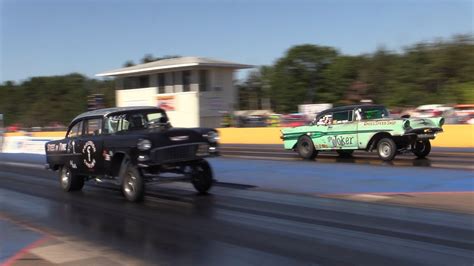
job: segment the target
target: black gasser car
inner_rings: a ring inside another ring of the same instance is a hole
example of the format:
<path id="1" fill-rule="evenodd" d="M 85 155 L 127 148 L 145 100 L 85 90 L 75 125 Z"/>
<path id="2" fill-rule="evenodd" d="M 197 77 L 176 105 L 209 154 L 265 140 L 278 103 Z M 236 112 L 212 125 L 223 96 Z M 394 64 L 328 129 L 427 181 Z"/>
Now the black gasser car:
<path id="1" fill-rule="evenodd" d="M 218 154 L 218 134 L 216 130 L 211 128 L 173 128 L 170 123 L 165 111 L 158 107 L 123 107 L 103 109 L 83 113 L 72 120 L 65 138 L 61 140 L 51 141 L 45 144 L 47 163 L 48 168 L 59 172 L 60 184 L 65 191 L 81 190 L 85 181 L 91 180 L 114 183 L 121 186 L 124 196 L 130 201 L 139 201 L 143 199 L 146 182 L 153 181 L 190 180 L 198 192 L 205 193 L 210 189 L 213 183 L 213 175 L 210 164 L 203 158 Z"/>

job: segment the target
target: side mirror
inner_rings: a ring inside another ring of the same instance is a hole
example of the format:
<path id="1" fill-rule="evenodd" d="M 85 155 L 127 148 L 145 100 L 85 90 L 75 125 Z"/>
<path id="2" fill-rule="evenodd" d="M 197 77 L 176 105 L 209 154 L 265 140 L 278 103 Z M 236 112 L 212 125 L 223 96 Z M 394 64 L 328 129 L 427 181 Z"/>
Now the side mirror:
<path id="1" fill-rule="evenodd" d="M 405 118 L 406 119 L 410 118 L 410 115 L 408 114 L 404 114 L 406 115 L 402 115 L 401 118 Z"/>

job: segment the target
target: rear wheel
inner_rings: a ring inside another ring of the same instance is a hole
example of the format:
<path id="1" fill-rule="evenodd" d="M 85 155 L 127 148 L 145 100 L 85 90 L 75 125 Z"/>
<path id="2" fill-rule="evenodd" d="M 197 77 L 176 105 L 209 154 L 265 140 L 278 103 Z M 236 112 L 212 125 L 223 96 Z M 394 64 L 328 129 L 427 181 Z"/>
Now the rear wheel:
<path id="1" fill-rule="evenodd" d="M 389 161 L 393 160 L 396 154 L 397 150 L 397 148 L 395 142 L 390 138 L 382 138 L 377 144 L 377 150 L 379 158 L 384 161 Z"/>
<path id="2" fill-rule="evenodd" d="M 128 165 L 124 173 L 122 184 L 122 192 L 125 197 L 128 201 L 135 202 L 143 201 L 145 189 L 144 185 L 144 181 L 140 173 L 137 168 L 131 165 Z"/>
<path id="3" fill-rule="evenodd" d="M 60 168 L 59 175 L 61 187 L 63 190 L 68 192 L 73 191 L 77 191 L 82 189 L 84 185 L 84 178 L 81 176 L 76 175 L 72 173 L 70 168 L 66 166 L 63 166 Z"/>
<path id="4" fill-rule="evenodd" d="M 338 155 L 341 157 L 351 157 L 354 151 L 355 150 L 337 150 Z"/>
<path id="5" fill-rule="evenodd" d="M 313 159 L 317 156 L 318 152 L 315 148 L 313 142 L 309 136 L 303 135 L 305 136 L 300 137 L 297 143 L 297 151 L 302 158 L 305 159 L 310 160 L 308 159 Z"/>
<path id="6" fill-rule="evenodd" d="M 423 140 L 421 141 L 416 141 L 412 146 L 412 150 L 415 155 L 419 158 L 424 158 L 430 153 L 431 149 L 431 145 L 429 140 Z"/>
<path id="7" fill-rule="evenodd" d="M 204 194 L 212 187 L 213 183 L 213 173 L 211 168 L 209 164 L 206 160 L 200 160 L 195 164 L 191 166 L 192 170 L 191 177 L 191 181 L 194 187 L 199 193 Z"/>

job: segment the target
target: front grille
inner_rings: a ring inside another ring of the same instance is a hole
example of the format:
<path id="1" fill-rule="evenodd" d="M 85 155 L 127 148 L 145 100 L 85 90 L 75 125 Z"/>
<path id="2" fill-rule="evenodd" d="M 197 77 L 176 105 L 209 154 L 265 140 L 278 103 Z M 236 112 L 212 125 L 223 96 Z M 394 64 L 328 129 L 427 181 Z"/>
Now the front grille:
<path id="1" fill-rule="evenodd" d="M 200 156 L 202 156 L 201 154 L 197 154 L 199 147 L 203 145 L 195 143 L 193 144 L 189 144 L 172 146 L 164 148 L 159 148 L 152 151 L 151 158 L 154 162 L 159 163 L 168 163 L 173 162 L 186 161 L 195 159 Z"/>

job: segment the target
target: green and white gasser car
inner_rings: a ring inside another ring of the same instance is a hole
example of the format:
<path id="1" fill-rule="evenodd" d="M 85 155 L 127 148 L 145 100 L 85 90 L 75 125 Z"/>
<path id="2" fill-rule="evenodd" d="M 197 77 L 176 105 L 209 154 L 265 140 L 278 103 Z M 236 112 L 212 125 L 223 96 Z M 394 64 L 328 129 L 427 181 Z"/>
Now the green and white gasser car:
<path id="1" fill-rule="evenodd" d="M 429 118 L 411 118 L 407 117 L 394 119 L 390 117 L 388 110 L 383 105 L 353 105 L 329 109 L 320 113 L 310 125 L 283 129 L 281 131 L 285 149 L 297 151 L 303 159 L 314 159 L 320 151 L 336 151 L 342 156 L 350 156 L 354 150 L 362 150 L 369 151 L 376 150 L 381 160 L 388 161 L 393 160 L 397 153 L 413 152 L 418 158 L 425 158 L 431 151 L 430 140 L 435 138 L 438 133 L 442 132 L 443 117 Z"/>

